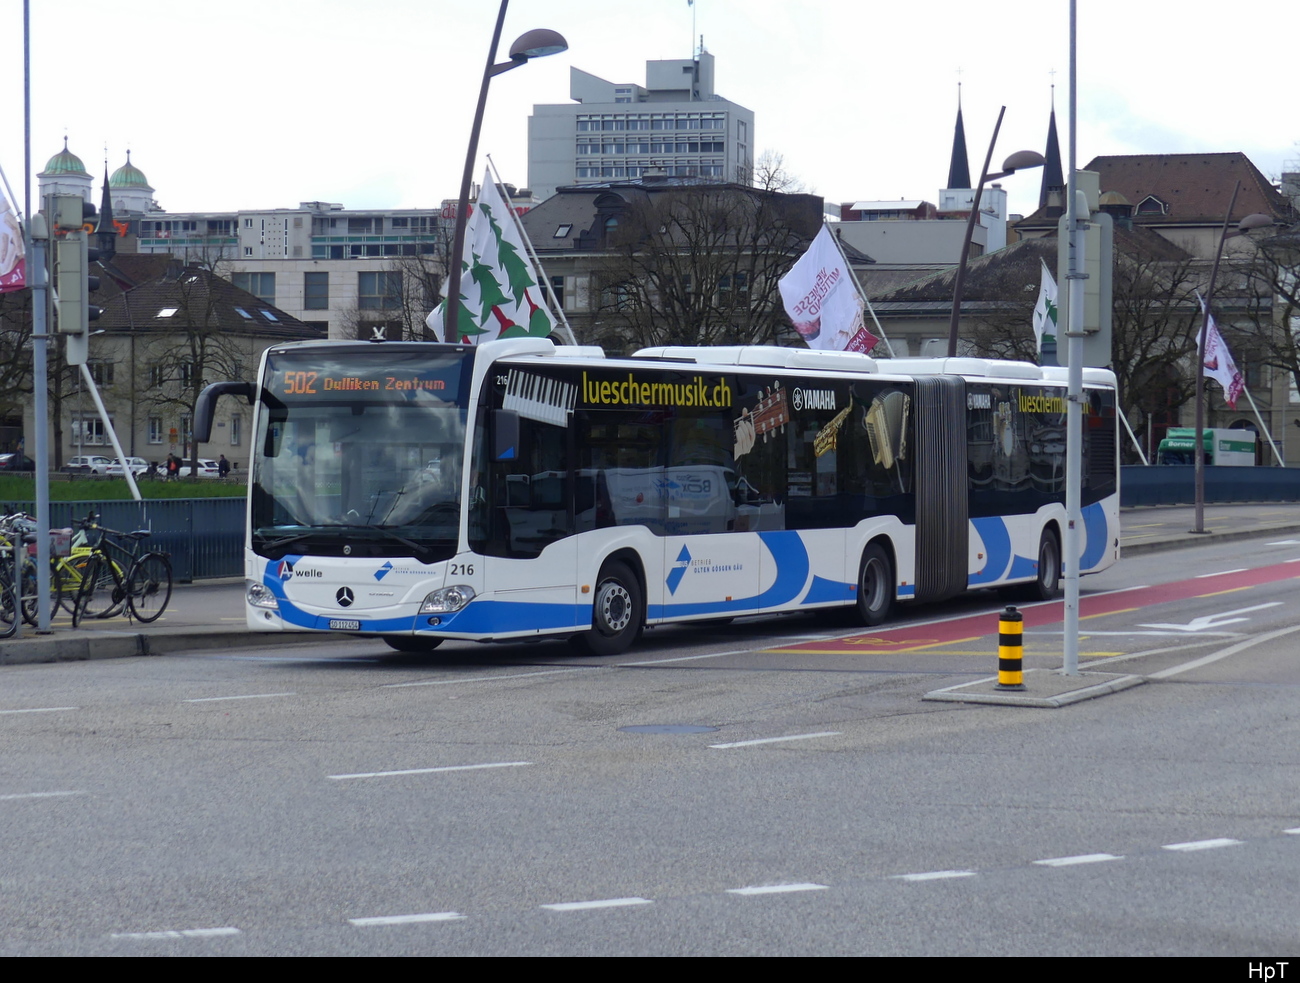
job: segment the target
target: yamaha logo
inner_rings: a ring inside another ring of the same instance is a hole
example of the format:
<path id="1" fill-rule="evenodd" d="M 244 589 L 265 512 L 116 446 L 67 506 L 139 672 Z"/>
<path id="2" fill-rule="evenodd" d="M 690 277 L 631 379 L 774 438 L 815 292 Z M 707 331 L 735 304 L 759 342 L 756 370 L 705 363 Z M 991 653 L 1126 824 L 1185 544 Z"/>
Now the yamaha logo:
<path id="1" fill-rule="evenodd" d="M 349 587 L 345 586 L 339 589 L 336 593 L 336 601 L 342 607 L 348 607 L 352 605 L 354 601 L 354 595 L 352 591 Z"/>
<path id="2" fill-rule="evenodd" d="M 796 412 L 804 409 L 817 410 L 833 410 L 838 407 L 834 390 L 808 390 L 795 388 L 792 393 L 793 405 Z"/>

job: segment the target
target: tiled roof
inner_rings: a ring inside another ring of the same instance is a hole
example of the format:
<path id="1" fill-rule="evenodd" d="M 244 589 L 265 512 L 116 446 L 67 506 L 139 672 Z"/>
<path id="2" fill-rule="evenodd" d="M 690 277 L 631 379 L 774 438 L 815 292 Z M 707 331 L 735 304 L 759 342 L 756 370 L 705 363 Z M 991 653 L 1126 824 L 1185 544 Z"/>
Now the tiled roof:
<path id="1" fill-rule="evenodd" d="M 202 267 L 190 266 L 179 269 L 173 266 L 163 273 L 109 298 L 95 327 L 107 331 L 172 331 L 209 330 L 287 340 L 322 338 L 325 332 L 311 327 Z"/>
<path id="2" fill-rule="evenodd" d="M 1231 217 L 1233 224 L 1250 213 L 1265 213 L 1280 221 L 1294 221 L 1296 217 L 1289 203 L 1242 152 L 1225 153 L 1097 156 L 1083 168 L 1100 174 L 1100 192 L 1119 192 L 1136 208 L 1148 197 L 1154 196 L 1166 205 L 1166 214 L 1134 214 L 1134 223 L 1161 225 L 1181 224 L 1198 225 L 1223 223 L 1235 181 L 1241 180 L 1241 187 Z M 1018 224 L 1033 227 L 1056 222 L 1041 208 Z"/>

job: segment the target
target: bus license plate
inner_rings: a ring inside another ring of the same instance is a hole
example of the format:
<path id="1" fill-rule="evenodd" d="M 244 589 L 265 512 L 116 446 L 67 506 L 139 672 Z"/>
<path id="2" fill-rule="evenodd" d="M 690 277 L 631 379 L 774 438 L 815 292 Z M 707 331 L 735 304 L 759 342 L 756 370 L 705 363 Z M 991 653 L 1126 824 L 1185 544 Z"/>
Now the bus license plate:
<path id="1" fill-rule="evenodd" d="M 356 631 L 360 629 L 360 622 L 356 620 L 350 620 L 330 619 L 328 625 L 329 629 L 334 630 Z"/>

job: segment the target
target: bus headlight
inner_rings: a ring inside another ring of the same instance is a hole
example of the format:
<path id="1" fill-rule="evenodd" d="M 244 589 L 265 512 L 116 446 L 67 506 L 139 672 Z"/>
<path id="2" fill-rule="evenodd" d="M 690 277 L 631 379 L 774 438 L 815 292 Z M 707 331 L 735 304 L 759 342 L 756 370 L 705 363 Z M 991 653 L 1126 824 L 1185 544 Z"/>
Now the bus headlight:
<path id="1" fill-rule="evenodd" d="M 437 590 L 427 595 L 420 607 L 419 614 L 425 614 L 455 613 L 465 607 L 475 596 L 473 588 L 467 585 L 457 585 Z"/>
<path id="2" fill-rule="evenodd" d="M 260 582 L 246 581 L 246 600 L 253 607 L 270 609 L 278 611 L 278 600 L 269 588 Z"/>

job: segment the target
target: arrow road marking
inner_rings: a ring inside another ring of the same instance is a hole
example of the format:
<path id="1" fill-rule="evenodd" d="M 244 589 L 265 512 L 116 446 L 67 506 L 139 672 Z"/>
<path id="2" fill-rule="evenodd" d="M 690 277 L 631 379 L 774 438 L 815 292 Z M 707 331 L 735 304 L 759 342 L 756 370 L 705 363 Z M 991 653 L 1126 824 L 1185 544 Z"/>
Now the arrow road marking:
<path id="1" fill-rule="evenodd" d="M 1144 628 L 1173 630 L 1184 632 L 1199 632 L 1211 628 L 1217 628 L 1230 624 L 1248 620 L 1244 618 L 1232 616 L 1279 606 L 1282 602 L 1267 603 L 1196 618 L 1184 625 L 1160 623 L 1139 625 Z"/>

